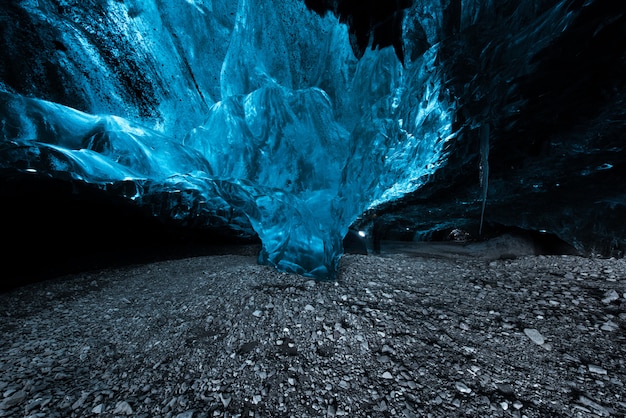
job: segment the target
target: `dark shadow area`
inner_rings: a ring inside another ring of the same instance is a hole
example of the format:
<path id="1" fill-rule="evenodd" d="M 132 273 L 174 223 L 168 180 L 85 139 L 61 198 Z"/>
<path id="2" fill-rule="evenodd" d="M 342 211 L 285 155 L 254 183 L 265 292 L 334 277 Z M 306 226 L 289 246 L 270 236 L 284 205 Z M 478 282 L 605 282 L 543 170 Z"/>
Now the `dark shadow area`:
<path id="1" fill-rule="evenodd" d="M 562 240 L 555 235 L 546 232 L 525 230 L 514 227 L 502 227 L 497 232 L 492 230 L 488 238 L 474 239 L 466 232 L 458 229 L 438 231 L 442 238 L 429 241 L 404 241 L 382 240 L 379 245 L 381 255 L 403 254 L 429 258 L 456 258 L 460 257 L 474 259 L 497 260 L 507 260 L 527 256 L 550 255 L 581 255 L 573 246 Z"/>
<path id="2" fill-rule="evenodd" d="M 0 178 L 0 198 L 2 202 L 0 213 L 1 230 L 4 244 L 1 254 L 3 269 L 0 292 L 22 285 L 87 270 L 115 267 L 167 259 L 174 259 L 194 256 L 224 254 L 257 254 L 261 244 L 256 237 L 241 237 L 224 227 L 185 227 L 150 215 L 145 208 L 138 207 L 130 201 L 79 181 L 65 181 L 29 174 L 5 173 Z"/>
<path id="3" fill-rule="evenodd" d="M 365 0 L 356 1 L 350 0 L 305 0 L 306 7 L 322 16 L 330 12 L 337 16 L 340 22 L 347 24 L 352 49 L 356 57 L 361 58 L 369 45 L 374 49 L 392 46 L 399 60 L 404 64 L 403 33 L 403 21 L 405 10 L 412 6 L 414 0 L 397 0 L 393 1 Z"/>
<path id="4" fill-rule="evenodd" d="M 4 244 L 0 258 L 3 268 L 0 284 L 0 293 L 23 285 L 90 270 L 121 267 L 158 261 L 210 255 L 258 255 L 261 245 L 259 237 L 247 235 L 225 225 L 199 226 L 203 219 L 194 220 L 193 225 L 183 225 L 169 218 L 165 219 L 153 216 L 146 207 L 137 205 L 127 199 L 80 181 L 68 181 L 13 171 L 0 176 L 0 227 Z M 354 254 L 368 254 L 365 240 L 354 231 L 350 231 L 344 241 L 344 252 Z"/>

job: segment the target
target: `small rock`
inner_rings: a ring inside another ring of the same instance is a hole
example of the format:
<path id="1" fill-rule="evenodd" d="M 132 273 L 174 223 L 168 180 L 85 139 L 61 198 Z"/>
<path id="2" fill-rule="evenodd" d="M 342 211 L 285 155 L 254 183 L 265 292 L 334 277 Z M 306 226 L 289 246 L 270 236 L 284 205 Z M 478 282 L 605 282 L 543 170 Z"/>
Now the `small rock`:
<path id="1" fill-rule="evenodd" d="M 387 371 L 384 374 L 383 372 L 382 378 L 390 380 L 391 379 L 393 379 L 393 377 L 391 373 Z"/>
<path id="2" fill-rule="evenodd" d="M 385 400 L 381 400 L 381 401 L 378 405 L 378 410 L 382 412 L 387 411 L 388 407 L 387 402 L 386 404 Z"/>
<path id="3" fill-rule="evenodd" d="M 260 318 L 263 314 L 264 313 L 260 310 L 256 310 L 251 314 L 254 316 L 258 318 Z"/>
<path id="4" fill-rule="evenodd" d="M 102 403 L 100 404 L 99 404 L 92 409 L 92 413 L 97 414 L 101 414 L 103 412 L 104 406 Z"/>
<path id="5" fill-rule="evenodd" d="M 609 304 L 619 299 L 619 294 L 613 289 L 611 289 L 604 294 L 604 298 L 602 299 L 602 303 Z"/>
<path id="6" fill-rule="evenodd" d="M 225 409 L 226 408 L 227 408 L 230 403 L 232 399 L 233 398 L 229 395 L 225 395 L 221 393 L 220 394 L 220 399 Z"/>
<path id="7" fill-rule="evenodd" d="M 614 322 L 609 320 L 601 326 L 601 330 L 609 332 L 611 332 L 615 331 L 619 329 L 619 325 Z"/>
<path id="8" fill-rule="evenodd" d="M 472 390 L 463 383 L 461 382 L 456 382 L 455 385 L 456 389 L 460 392 L 466 394 L 468 394 L 472 392 Z"/>
<path id="9" fill-rule="evenodd" d="M 11 407 L 19 404 L 25 400 L 27 396 L 26 392 L 22 390 L 20 390 L 15 392 L 3 400 L 1 404 L 0 405 L 0 410 L 3 409 L 7 409 Z"/>
<path id="10" fill-rule="evenodd" d="M 608 410 L 601 405 L 594 401 L 584 396 L 580 396 L 579 401 L 582 404 L 593 409 L 596 414 L 603 417 L 610 417 L 611 414 L 610 414 Z"/>
<path id="11" fill-rule="evenodd" d="M 514 395 L 514 390 L 512 385 L 505 383 L 501 383 L 496 385 L 500 393 L 506 396 L 510 396 Z"/>
<path id="12" fill-rule="evenodd" d="M 115 411 L 112 413 L 117 414 L 133 415 L 133 410 L 129 403 L 125 401 L 121 401 L 116 404 Z"/>
<path id="13" fill-rule="evenodd" d="M 605 375 L 608 373 L 607 370 L 599 366 L 591 364 L 589 364 L 588 367 L 589 371 L 592 373 L 603 375 Z"/>
<path id="14" fill-rule="evenodd" d="M 177 418 L 193 418 L 193 416 L 195 412 L 194 410 L 190 410 L 179 414 L 174 417 Z"/>
<path id="15" fill-rule="evenodd" d="M 30 415 L 30 412 L 35 409 L 39 408 L 40 409 L 47 405 L 52 399 L 53 398 L 37 398 L 35 395 L 35 400 L 25 405 L 25 411 L 27 415 Z M 0 410 L 2 409 L 0 406 Z"/>
<path id="16" fill-rule="evenodd" d="M 307 311 L 314 311 L 315 309 L 312 305 L 308 304 L 306 306 L 305 304 L 304 310 Z"/>
<path id="17" fill-rule="evenodd" d="M 535 344 L 539 345 L 543 345 L 545 343 L 545 339 L 538 330 L 526 328 L 525 330 L 524 328 L 524 332 Z"/>
<path id="18" fill-rule="evenodd" d="M 72 410 L 76 410 L 83 406 L 85 399 L 86 401 L 86 396 L 81 396 L 77 401 L 72 404 L 71 408 Z"/>
<path id="19" fill-rule="evenodd" d="M 382 353 L 395 354 L 395 350 L 388 345 L 384 344 L 381 351 Z"/>

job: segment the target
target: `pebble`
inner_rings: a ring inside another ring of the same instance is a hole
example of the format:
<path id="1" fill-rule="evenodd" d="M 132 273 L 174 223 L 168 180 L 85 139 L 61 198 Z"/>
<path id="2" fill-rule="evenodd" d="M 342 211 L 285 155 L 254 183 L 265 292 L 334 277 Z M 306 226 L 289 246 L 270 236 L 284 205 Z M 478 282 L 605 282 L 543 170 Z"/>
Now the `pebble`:
<path id="1" fill-rule="evenodd" d="M 468 394 L 472 392 L 472 390 L 463 383 L 461 382 L 456 382 L 455 385 L 456 389 L 460 392 L 466 394 Z"/>
<path id="2" fill-rule="evenodd" d="M 0 358 L 0 404 L 6 408 L 7 399 L 26 397 L 11 409 L 0 409 L 0 416 L 45 414 L 51 417 L 64 415 L 123 416 L 135 415 L 186 418 L 216 416 L 243 417 L 278 416 L 323 416 L 419 416 L 418 404 L 435 411 L 433 418 L 452 415 L 529 417 L 539 416 L 542 406 L 550 404 L 555 416 L 568 416 L 568 412 L 592 416 L 620 416 L 626 409 L 620 390 L 626 384 L 621 357 L 622 330 L 626 314 L 616 300 L 623 304 L 622 293 L 606 291 L 610 285 L 623 292 L 622 283 L 609 284 L 601 278 L 592 281 L 585 261 L 580 268 L 547 266 L 530 276 L 531 260 L 495 261 L 496 271 L 475 273 L 461 261 L 456 264 L 443 262 L 441 270 L 422 269 L 423 259 L 409 275 L 369 284 L 370 294 L 362 286 L 370 276 L 346 270 L 346 278 L 338 284 L 310 281 L 292 286 L 294 278 L 266 278 L 258 272 L 273 274 L 267 267 L 248 266 L 254 273 L 247 282 L 236 277 L 238 294 L 227 292 L 228 275 L 223 281 L 203 278 L 203 295 L 186 292 L 180 303 L 165 301 L 162 317 L 139 310 L 125 319 L 112 309 L 108 320 L 100 320 L 103 326 L 83 326 L 69 345 L 62 338 L 72 329 L 66 324 L 89 324 L 90 312 L 63 310 L 62 321 L 55 322 L 53 314 L 34 328 L 30 318 L 4 317 L 10 326 L 14 321 L 24 338 L 5 345 L 6 358 Z M 103 371 L 101 381 L 85 399 L 83 380 L 73 381 L 91 361 L 117 361 L 117 371 Z M 145 354 L 143 342 L 121 339 L 132 336 L 117 329 L 123 325 L 131 331 L 146 327 Z M 35 343 L 30 340 L 35 330 L 43 335 L 49 323 L 61 331 Z M 574 398 L 563 399 L 561 385 L 581 386 Z M 147 357 L 113 357 L 122 347 Z M 507 349 L 508 360 L 492 356 L 494 344 Z M 546 347 L 546 341 L 558 341 L 559 350 L 540 352 L 534 346 Z M 148 367 L 140 369 L 123 368 L 139 358 Z M 252 296 L 244 310 L 238 303 L 249 289 Z M 284 357 L 285 349 L 299 347 L 298 357 Z M 437 365 L 450 363 L 450 373 L 436 373 Z M 133 297 L 127 309 L 141 306 L 142 300 Z M 541 362 L 545 355 L 557 367 L 552 370 Z M 188 341 L 189 350 L 176 351 L 181 340 Z M 251 356 L 233 356 L 238 345 Z M 182 324 L 166 338 L 171 315 L 172 325 Z M 199 408 L 193 397 L 207 403 L 211 409 Z M 580 341 L 569 341 L 567 332 L 578 333 Z M 615 268 L 617 277 L 626 277 L 626 268 Z M 119 295 L 109 301 L 116 309 L 121 304 Z M 448 272 L 455 282 L 439 284 Z M 512 304 L 498 305 L 503 293 Z M 572 270 L 570 283 L 563 280 L 563 273 Z M 58 412 L 66 394 L 71 394 L 63 410 Z M 325 346 L 331 347 L 328 357 L 319 354 Z M 408 273 L 409 261 L 398 260 Z M 575 286 L 577 277 L 585 283 L 583 287 Z M 195 310 L 189 300 L 200 299 Z M 278 287 L 264 285 L 278 279 Z M 154 302 L 161 300 L 149 294 L 145 296 Z M 598 351 L 584 351 L 592 344 Z M 129 410 L 117 403 L 124 399 Z M 159 374 L 149 368 L 156 363 Z M 591 352 L 594 365 L 586 360 Z M 615 305 L 603 305 L 604 298 Z M 481 396 L 495 390 L 494 396 Z"/>
<path id="3" fill-rule="evenodd" d="M 538 330 L 530 328 L 525 328 L 524 332 L 534 343 L 538 345 L 542 345 L 545 343 L 545 339 L 541 333 Z"/>
<path id="4" fill-rule="evenodd" d="M 229 395 L 225 395 L 221 393 L 220 394 L 219 396 L 224 408 L 227 408 L 230 403 L 232 399 L 233 398 Z"/>
<path id="5" fill-rule="evenodd" d="M 129 403 L 125 401 L 121 401 L 116 404 L 115 409 L 113 412 L 115 414 L 120 414 L 131 415 L 133 414 L 133 410 Z"/>
<path id="6" fill-rule="evenodd" d="M 589 364 L 588 367 L 589 371 L 592 373 L 603 375 L 605 375 L 608 373 L 607 370 L 599 366 L 591 364 Z"/>
<path id="7" fill-rule="evenodd" d="M 609 320 L 610 321 L 605 322 L 601 327 L 601 330 L 609 332 L 611 332 L 615 331 L 619 329 L 619 325 L 614 322 Z"/>
<path id="8" fill-rule="evenodd" d="M 496 385 L 500 393 L 504 395 L 509 396 L 514 395 L 514 389 L 512 385 L 506 383 L 502 383 Z"/>
<path id="9" fill-rule="evenodd" d="M 609 304 L 619 299 L 619 294 L 613 289 L 611 289 L 604 294 L 604 298 L 602 299 L 602 303 Z"/>

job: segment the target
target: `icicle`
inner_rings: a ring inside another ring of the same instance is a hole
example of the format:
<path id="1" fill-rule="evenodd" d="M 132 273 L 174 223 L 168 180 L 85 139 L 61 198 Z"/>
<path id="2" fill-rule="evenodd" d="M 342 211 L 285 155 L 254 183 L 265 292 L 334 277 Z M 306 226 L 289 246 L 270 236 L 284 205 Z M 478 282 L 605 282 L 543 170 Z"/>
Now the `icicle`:
<path id="1" fill-rule="evenodd" d="M 479 236 L 482 236 L 482 232 L 487 198 L 488 188 L 489 166 L 488 160 L 489 152 L 489 146 L 490 128 L 488 124 L 483 124 L 480 129 L 480 184 L 482 188 L 482 205 L 479 232 Z"/>

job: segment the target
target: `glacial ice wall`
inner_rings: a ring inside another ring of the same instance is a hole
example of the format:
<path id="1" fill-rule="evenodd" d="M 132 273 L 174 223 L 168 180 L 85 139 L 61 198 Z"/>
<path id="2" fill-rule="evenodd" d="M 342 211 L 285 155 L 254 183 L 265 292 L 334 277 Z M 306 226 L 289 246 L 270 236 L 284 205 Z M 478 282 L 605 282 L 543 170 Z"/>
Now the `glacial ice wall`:
<path id="1" fill-rule="evenodd" d="M 507 195 L 492 156 L 517 152 L 505 144 L 510 133 L 524 130 L 528 112 L 544 89 L 532 96 L 546 51 L 569 35 L 600 36 L 623 20 L 623 15 L 603 16 L 584 26 L 586 17 L 601 1 L 544 0 L 495 2 L 488 0 L 404 1 L 377 17 L 376 1 L 362 3 L 289 0 L 245 0 L 107 1 L 27 0 L 6 3 L 0 7 L 3 65 L 0 72 L 0 168 L 42 176 L 80 180 L 121 195 L 141 206 L 149 206 L 155 215 L 181 219 L 200 218 L 258 236 L 263 241 L 259 261 L 287 271 L 323 279 L 334 279 L 343 250 L 342 241 L 351 226 L 365 219 L 362 215 L 444 189 L 446 184 L 465 184 L 466 190 L 479 190 L 455 199 L 457 208 L 481 202 L 484 212 L 490 189 L 498 188 Z M 404 224 L 435 214 L 431 208 L 404 216 Z"/>
<path id="2" fill-rule="evenodd" d="M 74 178 L 96 183 L 129 182 L 167 185 L 174 177 L 178 188 L 201 188 L 202 200 L 230 206 L 245 214 L 263 243 L 260 261 L 288 271 L 321 278 L 334 278 L 343 249 L 341 243 L 350 226 L 362 211 L 378 203 L 418 188 L 443 160 L 441 148 L 451 135 L 452 100 L 440 100 L 434 51 L 417 60 L 407 72 L 390 48 L 368 51 L 360 61 L 356 60 L 345 29 L 333 15 L 317 16 L 300 1 L 240 0 L 219 75 L 220 98 L 215 98 L 215 86 L 206 81 L 214 65 L 204 71 L 197 55 L 202 38 L 224 30 L 212 6 L 197 4 L 184 28 L 174 12 L 159 3 L 143 2 L 132 5 L 110 2 L 97 9 L 103 18 L 86 24 L 84 7 L 73 7 L 54 13 L 57 21 L 52 25 L 66 43 L 83 49 L 82 64 L 98 71 L 97 82 L 109 79 L 116 68 L 101 62 L 137 46 L 135 65 L 141 65 L 132 89 L 155 96 L 139 119 L 132 109 L 124 114 L 138 122 L 132 123 L 117 116 L 101 116 L 103 95 L 89 94 L 91 113 L 83 113 L 61 105 L 8 92 L 3 93 L 3 139 L 8 146 L 6 167 L 22 159 L 26 170 L 55 175 L 65 173 Z M 21 2 L 21 10 L 42 19 L 47 6 Z M 84 38 L 98 36 L 99 29 L 116 36 L 112 42 L 94 51 L 99 42 Z M 183 127 L 196 119 L 199 111 L 206 113 L 204 121 L 180 138 Z M 142 80 L 169 90 L 143 92 Z M 68 77 L 77 72 L 78 63 L 64 61 Z M 136 187 L 131 198 L 141 202 L 141 187 Z M 209 62 L 216 57 L 204 47 L 203 55 Z M 196 110 L 179 116 L 181 106 Z M 115 92 L 115 82 L 101 90 Z M 163 67 L 156 71 L 150 57 Z M 416 107 L 420 108 L 414 117 L 408 114 Z M 198 26 L 201 39 L 194 38 Z M 115 111 L 117 102 L 108 107 Z M 185 105 L 174 104 L 184 99 Z"/>
<path id="3" fill-rule="evenodd" d="M 334 278 L 342 251 L 342 241 L 350 226 L 363 211 L 382 201 L 397 198 L 418 188 L 443 160 L 442 148 L 452 135 L 450 122 L 453 106 L 450 100 L 440 100 L 433 52 L 413 64 L 414 71 L 406 72 L 391 48 L 369 52 L 356 63 L 345 30 L 332 15 L 320 18 L 312 14 L 299 2 L 277 2 L 241 0 L 231 44 L 221 71 L 222 100 L 211 108 L 205 124 L 191 131 L 183 143 L 201 152 L 210 163 L 212 178 L 229 180 L 228 187 L 220 188 L 220 196 L 247 215 L 263 244 L 259 261 L 284 270 L 321 278 Z M 414 101 L 410 105 L 402 93 L 408 91 Z M 412 117 L 407 114 L 417 106 L 422 108 Z"/>

